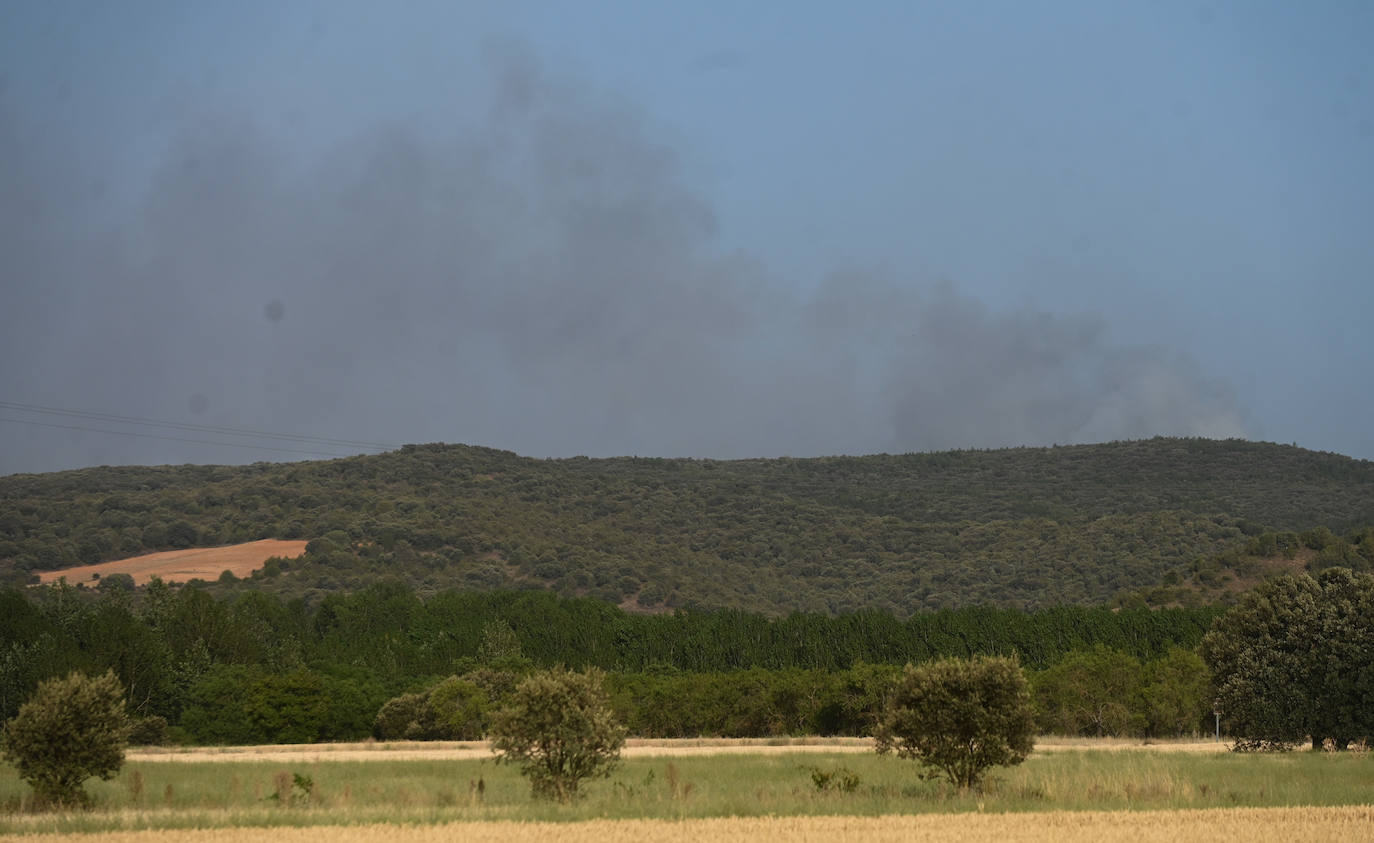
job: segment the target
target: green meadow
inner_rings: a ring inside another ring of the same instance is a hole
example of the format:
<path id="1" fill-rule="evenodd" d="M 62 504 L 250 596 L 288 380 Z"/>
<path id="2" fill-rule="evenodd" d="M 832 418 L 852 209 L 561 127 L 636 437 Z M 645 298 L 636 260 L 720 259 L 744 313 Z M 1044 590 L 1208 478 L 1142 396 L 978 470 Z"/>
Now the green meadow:
<path id="1" fill-rule="evenodd" d="M 1238 807 L 1361 805 L 1374 801 L 1374 756 L 1367 753 L 1322 753 L 1250 754 L 1090 749 L 1037 752 L 1020 767 L 997 771 L 980 791 L 962 793 L 940 782 L 923 780 L 915 763 L 868 753 L 774 752 L 764 747 L 746 754 L 625 758 L 609 779 L 587 782 L 584 798 L 569 806 L 532 801 L 526 784 L 515 769 L 486 760 L 315 761 L 292 764 L 252 761 L 130 762 L 114 780 L 88 782 L 96 807 L 83 812 L 31 813 L 26 808 L 28 789 L 8 767 L 0 768 L 0 834 L 266 826 L 348 825 L 374 823 L 426 824 L 457 821 L 555 821 L 833 815 L 867 816 L 934 812 L 1129 811 Z"/>

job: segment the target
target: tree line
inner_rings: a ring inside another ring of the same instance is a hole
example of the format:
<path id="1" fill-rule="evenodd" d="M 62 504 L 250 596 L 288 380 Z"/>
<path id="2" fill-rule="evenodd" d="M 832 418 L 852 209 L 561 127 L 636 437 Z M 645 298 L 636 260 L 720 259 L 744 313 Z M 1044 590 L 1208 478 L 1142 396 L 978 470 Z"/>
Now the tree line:
<path id="1" fill-rule="evenodd" d="M 1374 734 L 1374 575 L 1331 566 L 1317 575 L 1287 574 L 1267 581 L 1212 623 L 1198 652 L 1174 645 L 1157 658 L 1141 659 L 1098 642 L 1091 649 L 1070 651 L 1029 679 L 1017 656 L 941 656 L 916 665 L 854 663 L 842 670 L 756 667 L 724 673 L 687 673 L 665 663 L 637 672 L 569 671 L 564 665 L 541 669 L 522 652 L 520 636 L 504 617 L 485 622 L 474 655 L 455 660 L 465 670 L 385 700 L 371 721 L 371 735 L 384 740 L 490 740 L 499 762 L 519 764 L 536 798 L 574 800 L 582 780 L 609 774 L 628 732 L 648 737 L 812 735 L 872 735 L 877 750 L 913 759 L 960 788 L 974 787 L 991 766 L 1020 764 L 1031 751 L 1035 732 L 1168 737 L 1196 734 L 1211 700 L 1215 716 L 1225 715 L 1235 750 L 1286 750 L 1307 739 L 1315 749 L 1342 751 Z M 125 742 L 271 743 L 345 740 L 362 736 L 384 685 L 376 674 L 305 667 L 270 672 L 260 664 L 216 664 L 201 639 L 199 657 L 210 665 L 190 681 L 179 723 L 157 714 L 128 717 L 136 686 L 121 683 L 113 666 L 94 680 L 80 671 L 43 679 L 0 729 L 0 753 L 34 789 L 34 805 L 79 806 L 89 802 L 81 784 L 93 775 L 109 779 L 123 763 Z M 80 628 L 83 619 L 130 609 L 128 591 L 114 591 L 96 606 L 62 583 L 40 604 L 58 628 Z M 166 586 L 157 581 L 135 611 L 139 619 L 177 617 Z M 17 610 L 27 596 L 10 591 L 1 602 Z M 823 789 L 834 775 L 816 770 L 812 778 Z M 156 671 L 141 671 L 144 686 Z"/>
<path id="2" fill-rule="evenodd" d="M 343 740 L 372 734 L 385 704 L 408 695 L 428 695 L 448 681 L 447 695 L 489 710 L 524 671 L 559 666 L 608 670 L 607 684 L 626 722 L 639 734 L 666 734 L 674 728 L 708 734 L 852 733 L 861 729 L 867 703 L 857 702 L 894 667 L 950 656 L 1007 655 L 1034 671 L 1051 670 L 1070 654 L 1099 646 L 1119 655 L 1138 671 L 1180 648 L 1195 648 L 1219 609 L 1144 610 L 1068 607 L 1031 611 L 979 607 L 916 614 L 904 620 L 875 610 L 839 616 L 796 614 L 778 619 L 734 610 L 642 615 L 588 598 L 562 598 L 544 591 L 419 593 L 397 581 L 327 598 L 316 605 L 256 592 L 218 596 L 192 586 L 176 589 L 157 581 L 145 588 L 78 589 L 62 584 L 25 590 L 0 590 L 0 716 L 8 718 L 41 680 L 77 670 L 92 675 L 113 669 L 126 691 L 134 717 L 159 719 L 190 740 L 215 743 Z"/>

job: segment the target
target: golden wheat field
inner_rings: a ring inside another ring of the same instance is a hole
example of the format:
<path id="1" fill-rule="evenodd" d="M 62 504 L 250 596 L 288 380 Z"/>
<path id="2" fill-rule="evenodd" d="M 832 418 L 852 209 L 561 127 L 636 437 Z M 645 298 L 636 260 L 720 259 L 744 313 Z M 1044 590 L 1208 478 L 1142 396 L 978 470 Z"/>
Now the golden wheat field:
<path id="1" fill-rule="evenodd" d="M 1172 843 L 1195 840 L 1246 843 L 1262 840 L 1303 841 L 1356 841 L 1374 839 L 1374 806 L 1304 807 L 1121 812 L 1067 812 L 859 817 L 844 816 L 590 821 L 574 823 L 471 822 L 422 826 L 385 824 L 346 827 L 262 828 L 114 832 L 74 835 L 38 835 L 6 838 L 37 843 L 60 840 L 79 840 L 83 843 L 246 843 L 253 841 L 279 841 L 283 843 L 358 843 L 377 840 L 418 843 L 460 840 L 481 843 L 516 840 L 579 843 L 643 843 L 649 841 L 696 843 L 703 841 L 932 841 L 1051 841 L 1065 843 L 1112 840 Z"/>
<path id="2" fill-rule="evenodd" d="M 36 572 L 44 584 L 64 578 L 69 584 L 86 583 L 114 573 L 130 574 L 138 586 L 146 586 L 154 575 L 168 582 L 186 582 L 192 579 L 215 580 L 227 569 L 238 577 L 247 577 L 272 557 L 295 559 L 304 553 L 307 541 L 266 539 L 229 546 L 164 551 L 96 564 Z"/>

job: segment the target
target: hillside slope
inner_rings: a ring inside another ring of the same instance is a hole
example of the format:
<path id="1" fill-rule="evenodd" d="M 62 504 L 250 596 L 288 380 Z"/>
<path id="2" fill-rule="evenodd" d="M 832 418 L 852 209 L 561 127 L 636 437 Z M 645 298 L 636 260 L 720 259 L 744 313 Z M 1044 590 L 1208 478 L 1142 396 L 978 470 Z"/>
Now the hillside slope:
<path id="1" fill-rule="evenodd" d="M 1266 443 L 1163 438 L 1101 445 L 873 456 L 727 461 L 639 458 L 538 460 L 501 451 L 456 445 L 409 446 L 397 452 L 329 461 L 243 466 L 123 467 L 0 478 L 0 573 L 21 581 L 35 570 L 66 567 L 152 551 L 274 538 L 311 540 L 300 562 L 270 565 L 253 580 L 259 587 L 308 596 L 394 575 L 423 587 L 550 587 L 563 594 L 585 594 L 649 610 L 683 605 L 739 607 L 771 613 L 885 608 L 898 613 L 976 603 L 1021 607 L 1102 602 L 1115 595 L 1191 578 L 1200 559 L 1226 551 L 1265 529 L 1301 531 L 1323 525 L 1339 533 L 1374 522 L 1374 462 Z"/>

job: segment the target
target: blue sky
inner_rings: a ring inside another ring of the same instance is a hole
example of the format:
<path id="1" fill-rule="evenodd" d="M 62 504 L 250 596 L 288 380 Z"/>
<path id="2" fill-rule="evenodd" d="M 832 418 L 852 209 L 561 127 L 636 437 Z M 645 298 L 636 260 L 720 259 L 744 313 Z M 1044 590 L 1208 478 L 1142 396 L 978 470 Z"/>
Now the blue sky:
<path id="1" fill-rule="evenodd" d="M 131 462 L 238 462 L 286 455 L 135 435 L 158 430 L 24 408 L 51 408 L 384 443 L 463 441 L 538 455 L 796 456 L 1095 441 L 1156 435 L 1248 436 L 1373 459 L 1374 331 L 1374 5 L 1366 3 L 518 3 L 10 3 L 0 37 L 0 336 L 0 473 Z"/>

